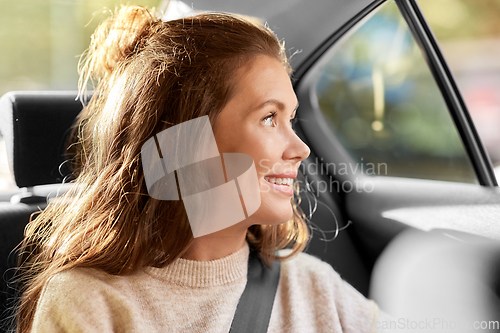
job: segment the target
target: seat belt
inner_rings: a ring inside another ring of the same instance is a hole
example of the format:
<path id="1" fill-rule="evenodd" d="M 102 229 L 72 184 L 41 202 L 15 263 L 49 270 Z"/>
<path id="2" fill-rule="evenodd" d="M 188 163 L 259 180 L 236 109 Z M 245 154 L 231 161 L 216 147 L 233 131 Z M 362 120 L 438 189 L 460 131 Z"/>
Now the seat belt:
<path id="1" fill-rule="evenodd" d="M 280 261 L 274 261 L 271 268 L 264 265 L 259 257 L 257 252 L 252 251 L 249 256 L 247 283 L 239 301 L 231 326 L 230 333 L 267 333 L 275 297 L 280 277 Z"/>

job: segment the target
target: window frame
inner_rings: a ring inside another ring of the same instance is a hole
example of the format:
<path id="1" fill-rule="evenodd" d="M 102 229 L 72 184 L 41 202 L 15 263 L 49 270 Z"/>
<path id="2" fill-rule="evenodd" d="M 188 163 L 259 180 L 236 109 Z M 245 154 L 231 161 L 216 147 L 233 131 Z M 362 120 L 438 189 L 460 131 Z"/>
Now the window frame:
<path id="1" fill-rule="evenodd" d="M 354 27 L 370 17 L 378 7 L 390 1 L 395 1 L 413 36 L 415 41 L 420 48 L 443 98 L 460 137 L 466 153 L 475 172 L 479 184 L 488 187 L 498 186 L 493 167 L 488 155 L 482 143 L 456 83 L 433 34 L 415 0 L 375 0 L 329 37 L 322 45 L 317 48 L 311 57 L 298 68 L 294 75 L 294 86 L 301 104 L 301 108 L 319 111 L 319 107 L 310 104 L 315 103 L 313 98 L 309 98 L 311 86 L 314 82 L 315 75 L 311 75 L 311 71 L 317 70 L 325 60 L 325 54 L 330 53 L 342 39 L 348 38 Z M 305 112 L 301 114 L 299 109 L 299 115 L 301 131 L 314 148 L 317 156 L 324 156 L 327 160 L 339 163 L 355 163 L 331 131 L 316 112 Z M 366 177 L 359 173 L 352 175 L 338 175 L 330 170 L 324 170 L 329 174 L 333 175 L 342 181 L 350 180 L 354 177 Z M 325 146 L 325 142 L 331 143 Z M 318 132 L 318 127 L 322 129 Z"/>
<path id="2" fill-rule="evenodd" d="M 414 37 L 416 42 L 420 47 L 437 84 L 440 89 L 451 116 L 462 140 L 463 144 L 478 178 L 479 184 L 491 187 L 498 186 L 493 167 L 490 159 L 475 127 L 472 119 L 454 78 L 451 71 L 448 66 L 435 37 L 416 1 L 414 0 L 395 0 L 396 3 L 408 25 Z"/>

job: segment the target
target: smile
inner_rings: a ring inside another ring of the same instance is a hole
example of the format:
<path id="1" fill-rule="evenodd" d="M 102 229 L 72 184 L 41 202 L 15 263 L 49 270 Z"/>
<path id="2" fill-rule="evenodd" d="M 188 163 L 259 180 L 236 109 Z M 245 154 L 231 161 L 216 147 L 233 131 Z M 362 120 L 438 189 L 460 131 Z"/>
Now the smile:
<path id="1" fill-rule="evenodd" d="M 293 184 L 293 178 L 278 178 L 264 177 L 265 180 L 273 184 L 281 185 L 285 185 L 290 186 Z"/>

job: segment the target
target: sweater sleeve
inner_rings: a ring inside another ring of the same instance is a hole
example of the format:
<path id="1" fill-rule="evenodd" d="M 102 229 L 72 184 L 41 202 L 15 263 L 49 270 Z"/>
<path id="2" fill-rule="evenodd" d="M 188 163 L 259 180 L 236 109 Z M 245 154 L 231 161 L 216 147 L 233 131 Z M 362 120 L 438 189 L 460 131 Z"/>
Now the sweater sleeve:
<path id="1" fill-rule="evenodd" d="M 379 314 L 379 309 L 375 302 L 366 298 L 346 281 L 341 278 L 339 274 L 331 269 L 332 280 L 334 284 L 335 294 L 335 302 L 341 324 L 344 332 L 376 332 L 376 324 Z"/>
<path id="2" fill-rule="evenodd" d="M 328 263 L 305 253 L 301 253 L 296 256 L 282 263 L 282 271 L 270 327 L 270 332 L 325 332 L 364 333 L 376 332 L 376 323 L 379 310 L 375 302 L 366 298 L 353 287 L 341 278 Z"/>
<path id="3" fill-rule="evenodd" d="M 62 332 L 108 332 L 121 331 L 127 323 L 128 312 L 122 301 L 117 299 L 118 295 L 108 286 L 92 274 L 90 269 L 74 269 L 57 274 L 50 279 L 44 288 L 37 305 L 31 332 L 35 333 L 42 332 L 49 332 L 53 333 Z"/>

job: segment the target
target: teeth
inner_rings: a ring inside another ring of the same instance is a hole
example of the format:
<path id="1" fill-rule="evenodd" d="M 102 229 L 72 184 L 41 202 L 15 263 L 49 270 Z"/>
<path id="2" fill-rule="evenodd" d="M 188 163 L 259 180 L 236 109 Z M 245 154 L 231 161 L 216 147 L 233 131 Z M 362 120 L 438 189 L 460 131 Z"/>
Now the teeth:
<path id="1" fill-rule="evenodd" d="M 291 186 L 293 183 L 293 178 L 274 178 L 264 177 L 266 181 L 279 185 L 284 185 Z"/>

